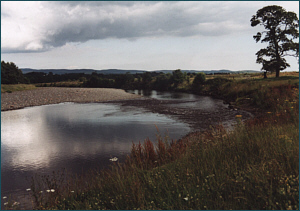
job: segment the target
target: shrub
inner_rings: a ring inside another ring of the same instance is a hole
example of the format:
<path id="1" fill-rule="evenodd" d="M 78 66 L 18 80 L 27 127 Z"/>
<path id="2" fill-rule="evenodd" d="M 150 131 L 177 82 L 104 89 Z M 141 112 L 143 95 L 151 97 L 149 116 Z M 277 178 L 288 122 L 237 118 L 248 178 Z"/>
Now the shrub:
<path id="1" fill-rule="evenodd" d="M 206 79 L 206 75 L 203 73 L 198 73 L 195 77 L 192 85 L 192 89 L 195 91 L 200 90 L 202 90 L 202 85 L 204 85 Z"/>

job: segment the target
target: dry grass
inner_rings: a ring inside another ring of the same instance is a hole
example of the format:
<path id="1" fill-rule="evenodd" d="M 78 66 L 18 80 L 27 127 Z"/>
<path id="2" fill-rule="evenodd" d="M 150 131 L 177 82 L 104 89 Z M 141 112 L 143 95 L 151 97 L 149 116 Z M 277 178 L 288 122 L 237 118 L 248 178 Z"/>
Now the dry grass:
<path id="1" fill-rule="evenodd" d="M 31 84 L 1 84 L 1 93 L 10 93 L 16 91 L 31 90 L 36 88 L 36 86 Z"/>

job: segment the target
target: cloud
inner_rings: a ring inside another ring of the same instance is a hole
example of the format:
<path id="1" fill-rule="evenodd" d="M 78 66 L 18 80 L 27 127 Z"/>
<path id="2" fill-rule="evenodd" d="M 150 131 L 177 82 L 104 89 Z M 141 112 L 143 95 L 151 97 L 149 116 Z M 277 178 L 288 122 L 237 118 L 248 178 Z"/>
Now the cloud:
<path id="1" fill-rule="evenodd" d="M 112 38 L 133 40 L 145 37 L 167 37 L 206 36 L 219 36 L 243 32 L 250 29 L 249 21 L 251 17 L 257 9 L 256 2 L 161 2 L 122 2 L 95 1 L 89 2 L 84 1 L 80 2 L 73 1 L 65 2 L 5 2 L 1 1 L 1 26 L 2 30 L 1 39 L 2 44 L 1 49 L 2 53 L 17 52 L 29 52 L 44 51 L 70 43 L 81 43 L 90 40 L 98 40 Z"/>

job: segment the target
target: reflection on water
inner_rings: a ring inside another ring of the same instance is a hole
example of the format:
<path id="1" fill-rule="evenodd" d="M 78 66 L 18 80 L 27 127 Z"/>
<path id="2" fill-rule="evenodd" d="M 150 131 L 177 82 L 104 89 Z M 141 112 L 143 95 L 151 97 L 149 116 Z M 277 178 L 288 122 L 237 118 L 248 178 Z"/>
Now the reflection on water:
<path id="1" fill-rule="evenodd" d="M 224 104 L 222 100 L 211 98 L 213 97 L 207 96 L 202 96 L 188 93 L 174 92 L 168 92 L 152 90 L 127 90 L 125 91 L 129 93 L 141 95 L 145 97 L 148 97 L 160 100 L 180 100 L 173 104 L 171 103 L 167 105 L 171 107 L 182 108 L 190 108 L 202 110 L 204 111 L 209 112 L 222 108 L 226 108 L 229 106 Z"/>
<path id="2" fill-rule="evenodd" d="M 196 100 L 201 98 L 201 96 L 196 95 L 187 93 L 175 92 L 168 92 L 152 90 L 126 90 L 126 92 L 134 94 L 143 95 L 141 96 L 149 97 L 157 99 L 170 100 L 178 99 L 183 100 Z"/>
<path id="3" fill-rule="evenodd" d="M 190 129 L 187 125 L 178 122 L 165 116 L 148 112 L 138 108 L 124 107 L 114 104 L 77 104 L 68 103 L 64 104 L 52 105 L 34 107 L 11 111 L 1 112 L 1 188 L 2 196 L 12 193 L 23 192 L 29 185 L 25 178 L 33 176 L 35 173 L 46 174 L 65 168 L 69 171 L 75 173 L 81 173 L 89 169 L 96 168 L 101 168 L 110 164 L 109 159 L 116 156 L 122 161 L 130 151 L 132 142 L 137 143 L 148 137 L 154 142 L 157 132 L 155 125 L 159 128 L 161 135 L 168 133 L 171 138 L 177 139 L 188 133 Z"/>

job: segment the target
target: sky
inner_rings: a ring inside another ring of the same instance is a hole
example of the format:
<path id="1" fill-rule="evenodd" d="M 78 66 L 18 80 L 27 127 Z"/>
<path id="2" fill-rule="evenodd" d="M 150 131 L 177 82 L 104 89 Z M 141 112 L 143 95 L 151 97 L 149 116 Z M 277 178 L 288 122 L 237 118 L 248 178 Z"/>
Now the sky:
<path id="1" fill-rule="evenodd" d="M 256 52 L 267 45 L 266 44 L 256 43 L 252 36 L 264 29 L 260 26 L 251 27 L 250 20 L 257 10 L 269 5 L 280 5 L 288 11 L 295 12 L 299 19 L 299 1 L 156 1 L 119 1 L 41 1 L 1 1 L 1 61 L 13 62 L 20 68 L 49 69 L 93 69 L 160 70 L 212 70 L 227 69 L 235 71 L 240 70 L 261 70 L 261 65 L 256 63 Z M 299 71 L 298 59 L 292 57 L 286 59 L 292 66 L 286 70 L 293 71 Z"/>

